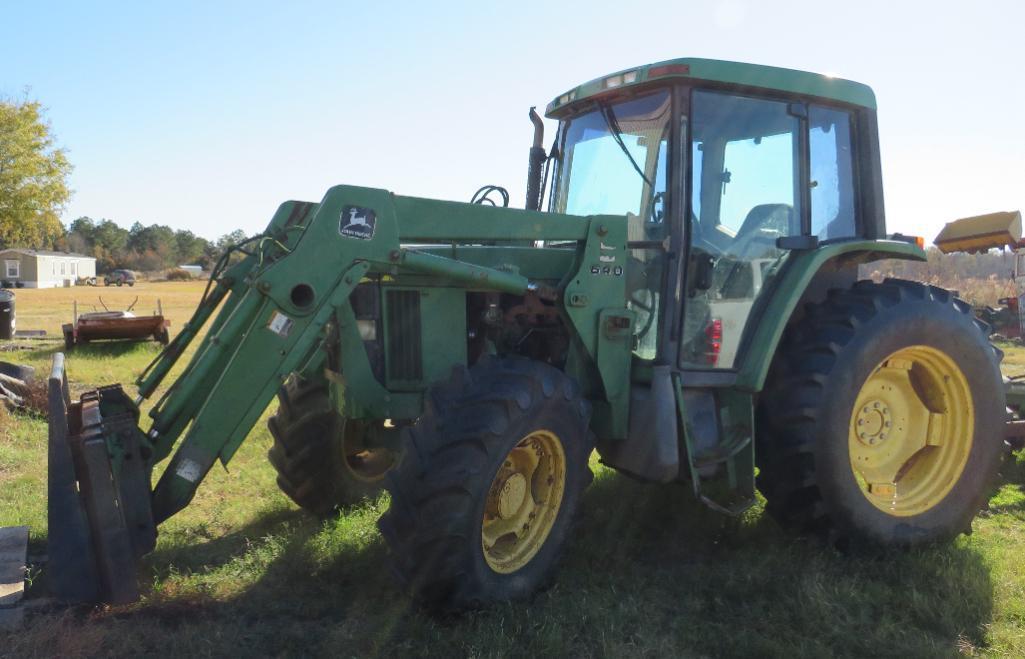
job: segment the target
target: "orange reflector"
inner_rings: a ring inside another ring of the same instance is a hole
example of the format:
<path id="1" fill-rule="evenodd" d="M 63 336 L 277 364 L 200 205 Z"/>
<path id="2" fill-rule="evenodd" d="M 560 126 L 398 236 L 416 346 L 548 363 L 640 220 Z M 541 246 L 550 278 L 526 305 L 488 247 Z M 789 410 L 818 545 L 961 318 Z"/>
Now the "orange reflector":
<path id="1" fill-rule="evenodd" d="M 915 242 L 918 247 L 922 249 L 924 249 L 925 246 L 925 242 L 924 237 L 920 236 L 916 236 L 915 238 Z"/>

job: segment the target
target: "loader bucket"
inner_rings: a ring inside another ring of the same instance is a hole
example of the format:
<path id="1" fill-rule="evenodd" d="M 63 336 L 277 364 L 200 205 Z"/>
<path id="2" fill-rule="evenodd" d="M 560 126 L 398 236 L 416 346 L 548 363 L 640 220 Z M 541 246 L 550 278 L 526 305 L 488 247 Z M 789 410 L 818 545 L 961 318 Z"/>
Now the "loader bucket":
<path id="1" fill-rule="evenodd" d="M 66 602 L 101 602 L 123 604 L 137 600 L 139 595 L 136 574 L 138 557 L 154 548 L 156 536 L 149 496 L 149 461 L 144 437 L 137 427 L 138 411 L 118 384 L 83 393 L 79 401 L 72 402 L 64 366 L 64 354 L 54 355 L 48 386 L 49 438 L 48 449 L 48 534 L 49 578 L 54 596 Z"/>
<path id="2" fill-rule="evenodd" d="M 990 249 L 1007 247 L 1016 248 L 1022 240 L 1022 221 L 1020 211 L 1000 212 L 960 219 L 946 224 L 933 242 L 944 254 L 959 251 L 971 252 L 984 252 Z"/>

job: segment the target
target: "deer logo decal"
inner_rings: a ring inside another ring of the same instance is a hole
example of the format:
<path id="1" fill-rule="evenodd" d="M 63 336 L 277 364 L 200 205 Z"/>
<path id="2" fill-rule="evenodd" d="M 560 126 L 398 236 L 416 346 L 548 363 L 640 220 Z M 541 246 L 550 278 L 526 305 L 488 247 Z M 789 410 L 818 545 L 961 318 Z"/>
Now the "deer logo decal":
<path id="1" fill-rule="evenodd" d="M 345 206 L 342 211 L 339 220 L 339 233 L 344 236 L 364 240 L 370 240 L 374 235 L 376 220 L 376 214 L 372 209 L 352 206 Z"/>

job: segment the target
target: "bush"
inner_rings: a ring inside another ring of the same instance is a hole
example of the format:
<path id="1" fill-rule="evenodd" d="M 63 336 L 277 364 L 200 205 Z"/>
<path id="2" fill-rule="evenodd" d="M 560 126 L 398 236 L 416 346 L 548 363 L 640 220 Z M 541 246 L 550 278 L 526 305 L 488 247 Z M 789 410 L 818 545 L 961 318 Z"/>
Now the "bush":
<path id="1" fill-rule="evenodd" d="M 177 268 L 168 271 L 166 277 L 167 281 L 183 281 L 192 280 L 193 276 L 187 271 L 183 269 Z"/>

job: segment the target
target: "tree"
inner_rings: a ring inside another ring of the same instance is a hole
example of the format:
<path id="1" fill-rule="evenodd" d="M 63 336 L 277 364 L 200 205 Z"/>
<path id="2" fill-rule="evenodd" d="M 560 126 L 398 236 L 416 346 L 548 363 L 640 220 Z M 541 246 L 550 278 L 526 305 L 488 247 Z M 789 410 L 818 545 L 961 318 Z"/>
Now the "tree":
<path id="1" fill-rule="evenodd" d="M 247 237 L 244 231 L 239 228 L 227 234 L 223 235 L 215 241 L 214 248 L 208 253 L 211 263 L 216 262 L 228 248 L 244 241 Z M 229 263 L 237 263 L 243 256 L 243 254 L 235 251 L 229 259 Z"/>
<path id="2" fill-rule="evenodd" d="M 49 122 L 45 120 L 43 107 L 36 101 L 14 102 L 0 99 L 0 247 L 49 248 L 65 235 L 59 216 L 72 194 L 67 185 L 67 179 L 72 169 L 64 150 L 56 147 Z"/>
<path id="3" fill-rule="evenodd" d="M 191 231 L 185 230 L 180 230 L 175 232 L 176 247 L 177 255 L 177 264 L 195 264 L 204 254 L 210 242 L 205 239 L 194 235 Z"/>
<path id="4" fill-rule="evenodd" d="M 218 250 L 222 252 L 231 246 L 239 243 L 245 240 L 247 236 L 244 231 L 240 229 L 237 229 L 218 238 L 215 244 Z"/>
<path id="5" fill-rule="evenodd" d="M 129 236 L 129 232 L 112 221 L 108 219 L 103 219 L 97 224 L 93 233 L 95 247 L 101 248 L 106 252 L 113 254 L 118 254 L 124 251 L 127 247 Z"/>
<path id="6" fill-rule="evenodd" d="M 68 251 L 71 251 L 89 255 L 93 255 L 96 226 L 93 220 L 86 216 L 78 218 L 69 225 L 65 238 Z"/>
<path id="7" fill-rule="evenodd" d="M 129 231 L 127 246 L 129 250 L 135 253 L 137 258 L 146 257 L 143 261 L 147 267 L 139 265 L 133 266 L 137 269 L 151 269 L 158 268 L 176 265 L 177 243 L 174 230 L 167 226 L 157 225 L 144 226 L 136 221 Z"/>

